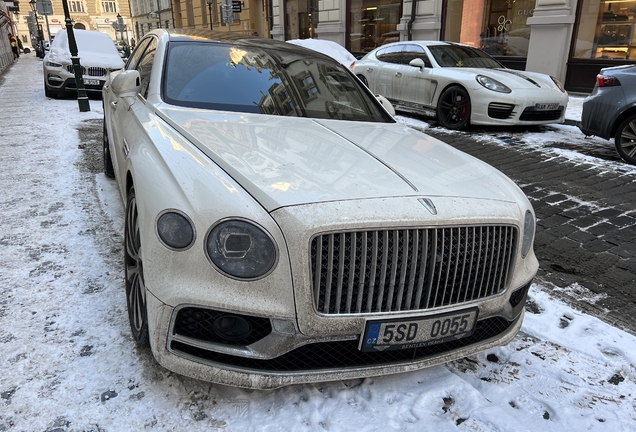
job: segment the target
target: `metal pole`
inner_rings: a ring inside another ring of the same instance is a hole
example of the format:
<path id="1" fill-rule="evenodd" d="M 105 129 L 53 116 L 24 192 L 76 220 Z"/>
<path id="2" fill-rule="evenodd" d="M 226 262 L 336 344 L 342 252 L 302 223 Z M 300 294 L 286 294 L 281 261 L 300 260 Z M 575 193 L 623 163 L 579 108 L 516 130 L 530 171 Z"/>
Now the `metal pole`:
<path id="1" fill-rule="evenodd" d="M 208 1 L 209 14 L 210 26 L 210 30 L 213 30 L 212 11 L 212 2 L 209 0 Z"/>
<path id="2" fill-rule="evenodd" d="M 161 11 L 160 0 L 157 0 L 157 4 L 158 8 L 157 12 L 158 24 L 158 28 L 162 28 L 161 15 Z"/>
<path id="3" fill-rule="evenodd" d="M 90 111 L 90 104 L 85 89 L 80 62 L 76 40 L 74 35 L 72 21 L 71 19 L 67 0 L 62 0 L 69 45 L 76 83 L 78 98 L 78 104 L 80 112 L 86 112 Z"/>
<path id="4" fill-rule="evenodd" d="M 51 41 L 51 35 L 49 23 L 48 16 L 49 15 L 45 15 L 46 24 L 47 28 L 47 32 L 49 37 L 48 38 L 49 44 Z"/>

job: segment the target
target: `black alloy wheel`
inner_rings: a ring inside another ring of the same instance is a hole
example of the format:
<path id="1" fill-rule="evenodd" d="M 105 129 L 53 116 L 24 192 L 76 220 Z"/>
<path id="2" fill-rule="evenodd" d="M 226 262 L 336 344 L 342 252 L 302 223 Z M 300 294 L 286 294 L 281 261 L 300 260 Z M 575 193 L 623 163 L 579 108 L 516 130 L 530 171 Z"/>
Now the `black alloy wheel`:
<path id="1" fill-rule="evenodd" d="M 630 164 L 636 165 L 636 115 L 632 115 L 626 119 L 619 125 L 615 138 L 615 146 L 617 151 L 623 160 Z"/>
<path id="2" fill-rule="evenodd" d="M 109 138 L 106 125 L 106 119 L 104 116 L 103 133 L 103 153 L 104 173 L 106 177 L 111 178 L 115 177 L 114 169 L 111 156 L 109 145 Z"/>
<path id="3" fill-rule="evenodd" d="M 141 254 L 141 245 L 139 221 L 134 188 L 131 187 L 128 193 L 125 221 L 125 243 L 124 247 L 125 281 L 128 315 L 133 337 L 137 346 L 142 347 L 150 346 L 149 339 L 146 297 L 146 292 Z"/>
<path id="4" fill-rule="evenodd" d="M 467 92 L 463 87 L 457 86 L 451 86 L 442 93 L 439 99 L 437 109 L 437 118 L 439 123 L 446 128 L 454 130 L 462 130 L 468 127 L 470 118 L 471 108 L 470 98 Z"/>

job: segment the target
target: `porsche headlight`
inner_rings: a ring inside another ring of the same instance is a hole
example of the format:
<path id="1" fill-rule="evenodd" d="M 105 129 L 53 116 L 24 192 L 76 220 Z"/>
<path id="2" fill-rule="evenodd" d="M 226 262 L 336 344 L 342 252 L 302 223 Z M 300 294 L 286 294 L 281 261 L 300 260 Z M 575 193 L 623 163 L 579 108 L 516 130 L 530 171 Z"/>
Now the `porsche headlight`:
<path id="1" fill-rule="evenodd" d="M 511 93 L 511 89 L 506 86 L 498 81 L 486 76 L 482 75 L 477 75 L 476 80 L 484 87 L 488 89 L 496 92 L 505 93 Z"/>
<path id="2" fill-rule="evenodd" d="M 525 215 L 524 222 L 523 234 L 522 245 L 522 258 L 525 258 L 529 251 L 531 247 L 533 240 L 535 229 L 535 221 L 531 211 L 527 210 Z"/>
<path id="3" fill-rule="evenodd" d="M 161 241 L 169 248 L 175 250 L 184 250 L 188 248 L 193 244 L 195 236 L 195 231 L 193 226 L 189 219 L 182 214 L 175 211 L 166 211 L 157 218 L 157 233 Z"/>
<path id="4" fill-rule="evenodd" d="M 562 83 L 556 78 L 552 76 L 550 76 L 550 77 L 555 84 L 561 92 L 565 93 L 566 91 Z"/>
<path id="5" fill-rule="evenodd" d="M 234 278 L 251 280 L 260 278 L 268 274 L 274 267 L 277 261 L 277 248 L 271 236 L 259 226 L 245 220 L 233 219 L 231 220 L 224 220 L 212 227 L 206 239 L 206 252 L 211 262 L 222 272 Z"/>

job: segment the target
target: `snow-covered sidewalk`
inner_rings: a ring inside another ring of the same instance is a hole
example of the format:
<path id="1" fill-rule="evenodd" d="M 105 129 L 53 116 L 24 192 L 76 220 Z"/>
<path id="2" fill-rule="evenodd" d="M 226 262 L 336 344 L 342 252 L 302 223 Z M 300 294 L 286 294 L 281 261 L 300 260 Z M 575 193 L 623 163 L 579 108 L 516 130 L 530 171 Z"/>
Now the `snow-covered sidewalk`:
<path id="1" fill-rule="evenodd" d="M 43 94 L 41 61 L 33 55 L 25 55 L 0 78 L 0 106 L 4 107 L 0 130 L 0 250 L 0 431 L 221 431 L 532 431 L 634 431 L 636 423 L 636 338 L 551 299 L 546 288 L 534 284 L 522 331 L 511 344 L 445 365 L 405 374 L 352 381 L 293 386 L 269 392 L 243 390 L 201 382 L 173 374 L 157 365 L 147 351 L 135 349 L 130 335 L 124 295 L 122 256 L 123 208 L 113 181 L 83 170 L 85 145 L 101 145 L 100 141 L 80 140 L 80 133 L 101 132 L 102 101 L 90 100 L 91 112 L 80 113 L 75 100 L 47 100 Z"/>

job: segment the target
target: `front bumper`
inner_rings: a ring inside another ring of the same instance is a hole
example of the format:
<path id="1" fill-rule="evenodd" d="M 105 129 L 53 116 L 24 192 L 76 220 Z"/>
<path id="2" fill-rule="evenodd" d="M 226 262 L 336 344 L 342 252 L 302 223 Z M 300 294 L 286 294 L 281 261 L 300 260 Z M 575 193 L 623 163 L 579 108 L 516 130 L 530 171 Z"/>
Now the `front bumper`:
<path id="1" fill-rule="evenodd" d="M 363 352 L 358 349 L 360 335 L 354 335 L 344 338 L 310 338 L 301 334 L 291 321 L 272 319 L 271 333 L 266 337 L 246 347 L 206 342 L 191 338 L 180 336 L 175 326 L 175 318 L 181 307 L 173 308 L 164 304 L 151 294 L 147 296 L 151 345 L 154 356 L 160 365 L 176 373 L 198 379 L 226 385 L 258 389 L 272 389 L 295 384 L 353 379 L 412 371 L 452 361 L 511 341 L 519 331 L 524 317 L 524 307 L 530 282 L 512 294 L 510 301 L 517 316 L 510 321 L 500 316 L 487 317 L 478 321 L 474 333 L 470 336 L 426 347 L 393 351 Z"/>

